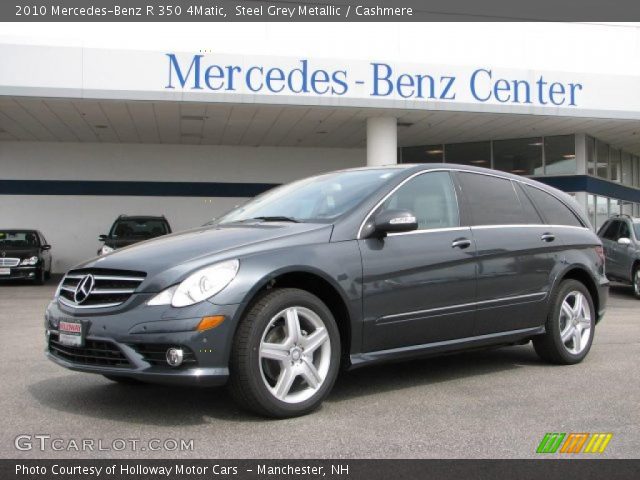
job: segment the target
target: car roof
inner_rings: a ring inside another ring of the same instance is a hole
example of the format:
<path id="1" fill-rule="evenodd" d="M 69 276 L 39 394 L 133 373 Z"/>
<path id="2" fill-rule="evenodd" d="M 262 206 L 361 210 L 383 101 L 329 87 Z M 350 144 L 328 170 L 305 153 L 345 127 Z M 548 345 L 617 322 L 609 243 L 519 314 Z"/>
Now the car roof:
<path id="1" fill-rule="evenodd" d="M 129 216 L 127 215 L 122 215 L 117 218 L 117 220 L 142 220 L 146 219 L 159 220 L 166 220 L 166 217 L 162 216 L 140 215 Z"/>

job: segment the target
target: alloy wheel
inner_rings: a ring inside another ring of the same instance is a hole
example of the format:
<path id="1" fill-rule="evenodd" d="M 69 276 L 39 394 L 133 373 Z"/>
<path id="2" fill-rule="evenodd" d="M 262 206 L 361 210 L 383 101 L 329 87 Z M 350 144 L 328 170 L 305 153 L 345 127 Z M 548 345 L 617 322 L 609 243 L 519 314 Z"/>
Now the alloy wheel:
<path id="1" fill-rule="evenodd" d="M 325 325 L 319 315 L 306 307 L 294 306 L 281 311 L 271 318 L 263 334 L 259 348 L 259 360 L 262 379 L 269 392 L 278 400 L 288 403 L 299 403 L 308 399 L 318 391 L 327 377 L 331 360 L 331 345 L 329 335 Z"/>
<path id="2" fill-rule="evenodd" d="M 588 345 L 592 330 L 590 305 L 584 294 L 578 291 L 572 291 L 565 296 L 560 311 L 560 337 L 561 341 L 568 352 L 575 355 L 580 354 Z"/>
<path id="3" fill-rule="evenodd" d="M 638 268 L 635 273 L 634 278 L 633 286 L 635 295 L 640 297 L 640 268 Z"/>

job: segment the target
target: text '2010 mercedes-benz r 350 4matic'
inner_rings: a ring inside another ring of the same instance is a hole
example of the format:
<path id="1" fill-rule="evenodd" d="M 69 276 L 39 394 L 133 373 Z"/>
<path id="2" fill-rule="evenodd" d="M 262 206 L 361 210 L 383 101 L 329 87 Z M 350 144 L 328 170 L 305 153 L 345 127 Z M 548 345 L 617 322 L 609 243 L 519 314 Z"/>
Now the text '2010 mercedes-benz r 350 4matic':
<path id="1" fill-rule="evenodd" d="M 588 354 L 608 299 L 602 244 L 570 196 L 529 179 L 479 168 L 451 165 L 424 164 L 353 169 L 311 177 L 271 190 L 226 215 L 212 225 L 137 244 L 84 263 L 66 273 L 46 313 L 47 355 L 51 360 L 69 369 L 101 374 L 117 382 L 132 383 L 140 381 L 205 386 L 228 384 L 236 401 L 263 416 L 286 417 L 311 412 L 328 396 L 340 368 L 353 368 L 381 362 L 482 347 L 532 342 L 537 353 L 545 360 L 560 364 L 577 364 Z"/>

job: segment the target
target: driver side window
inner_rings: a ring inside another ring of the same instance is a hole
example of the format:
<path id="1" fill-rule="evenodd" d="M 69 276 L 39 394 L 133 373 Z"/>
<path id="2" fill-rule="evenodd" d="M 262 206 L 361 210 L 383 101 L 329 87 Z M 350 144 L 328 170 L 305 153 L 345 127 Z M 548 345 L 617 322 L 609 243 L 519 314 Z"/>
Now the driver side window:
<path id="1" fill-rule="evenodd" d="M 401 209 L 411 211 L 417 218 L 419 230 L 434 229 L 456 227 L 460 226 L 458 206 L 454 185 L 449 172 L 428 172 L 414 177 L 403 185 L 386 200 L 381 207 L 380 211 Z"/>

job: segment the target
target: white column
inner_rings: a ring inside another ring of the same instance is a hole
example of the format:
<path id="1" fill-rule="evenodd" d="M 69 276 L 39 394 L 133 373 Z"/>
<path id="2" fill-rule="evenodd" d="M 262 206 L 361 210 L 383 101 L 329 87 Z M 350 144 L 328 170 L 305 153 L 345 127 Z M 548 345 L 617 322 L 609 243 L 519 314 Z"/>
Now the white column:
<path id="1" fill-rule="evenodd" d="M 397 119 L 394 117 L 373 117 L 367 119 L 367 166 L 377 166 L 393 164 L 397 164 Z"/>

